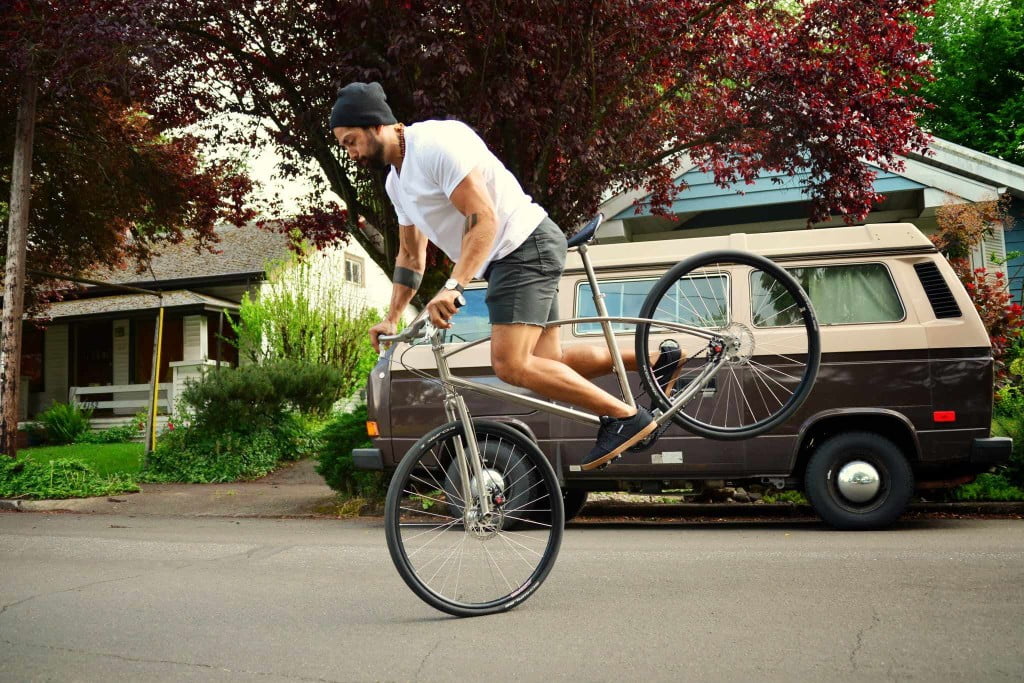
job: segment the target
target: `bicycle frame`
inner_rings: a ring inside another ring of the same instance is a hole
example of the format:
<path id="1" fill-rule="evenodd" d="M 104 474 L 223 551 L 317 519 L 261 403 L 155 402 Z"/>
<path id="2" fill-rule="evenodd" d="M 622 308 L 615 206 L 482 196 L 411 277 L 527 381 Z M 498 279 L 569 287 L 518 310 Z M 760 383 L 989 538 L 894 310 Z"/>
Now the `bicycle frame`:
<path id="1" fill-rule="evenodd" d="M 444 388 L 444 407 L 448 420 L 463 423 L 467 454 L 460 440 L 454 441 L 463 493 L 470 492 L 472 481 L 476 481 L 480 516 L 485 518 L 491 511 L 491 500 L 485 488 L 484 469 L 470 414 L 460 389 L 479 393 L 596 426 L 601 424 L 598 416 L 581 410 L 559 405 L 552 401 L 527 396 L 453 375 L 446 359 L 470 348 L 491 341 L 489 337 L 462 344 L 458 348 L 445 352 L 442 329 L 435 329 L 430 336 L 438 376 Z M 588 257 L 586 244 L 578 246 L 598 316 L 559 320 L 548 323 L 547 327 L 584 323 L 600 323 L 604 339 L 613 360 L 613 370 L 617 377 L 624 401 L 635 406 L 621 353 L 615 341 L 612 323 L 616 322 L 637 324 L 652 323 L 668 331 L 679 331 L 707 339 L 710 347 L 716 349 L 698 375 L 690 381 L 685 389 L 671 398 L 670 407 L 664 412 L 654 411 L 655 422 L 660 427 L 708 385 L 723 365 L 730 342 L 719 332 L 707 328 L 642 318 L 608 316 L 595 273 Z M 465 514 L 469 515 L 470 499 L 467 494 L 464 501 Z M 413 326 L 424 319 L 425 311 L 414 321 Z"/>

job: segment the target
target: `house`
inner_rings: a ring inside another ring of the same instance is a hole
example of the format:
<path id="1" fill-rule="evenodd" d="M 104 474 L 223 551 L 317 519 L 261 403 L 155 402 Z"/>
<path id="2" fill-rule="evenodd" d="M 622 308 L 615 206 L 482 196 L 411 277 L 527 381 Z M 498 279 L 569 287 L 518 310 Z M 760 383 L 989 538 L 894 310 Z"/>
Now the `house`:
<path id="1" fill-rule="evenodd" d="M 154 338 L 160 306 L 165 310 L 159 369 L 159 397 L 161 412 L 169 412 L 188 379 L 197 377 L 205 367 L 244 362 L 229 341 L 234 334 L 225 316 L 237 312 L 243 295 L 257 296 L 265 284 L 267 264 L 287 258 L 290 253 L 286 236 L 249 225 L 239 227 L 227 225 L 217 228 L 216 254 L 204 249 L 196 250 L 194 240 L 161 246 L 148 268 L 140 273 L 133 268 L 92 273 L 90 279 L 106 284 L 91 285 L 64 300 L 49 305 L 42 315 L 41 326 L 27 322 L 24 328 L 19 399 L 20 420 L 29 419 L 55 402 L 79 401 L 97 405 L 93 426 L 116 423 L 145 409 L 148 401 L 154 358 Z M 334 270 L 363 295 L 368 306 L 385 308 L 390 298 L 391 281 L 355 241 L 330 253 L 343 267 Z"/>
<path id="2" fill-rule="evenodd" d="M 806 229 L 809 213 L 807 203 L 807 174 L 786 175 L 765 173 L 753 184 L 722 188 L 714 184 L 712 174 L 700 171 L 691 163 L 684 163 L 678 178 L 689 186 L 675 197 L 671 207 L 675 219 L 668 219 L 651 214 L 650 196 L 641 191 L 621 193 L 606 199 L 599 209 L 607 218 L 598 235 L 603 243 L 675 239 L 742 232 L 768 232 Z M 1007 194 L 1011 196 L 1010 213 L 1018 229 L 1005 233 L 998 225 L 973 256 L 975 266 L 993 267 L 992 256 L 999 262 L 1015 251 L 1024 251 L 1024 168 L 934 137 L 928 154 L 903 157 L 904 170 L 887 172 L 875 167 L 874 189 L 885 197 L 868 215 L 863 223 L 911 222 L 928 236 L 937 230 L 936 210 L 945 204 L 992 200 Z M 1017 255 L 1000 268 L 1009 274 L 1013 295 L 1020 303 L 1024 274 L 1024 255 Z M 841 216 L 812 227 L 832 227 L 845 225 Z"/>

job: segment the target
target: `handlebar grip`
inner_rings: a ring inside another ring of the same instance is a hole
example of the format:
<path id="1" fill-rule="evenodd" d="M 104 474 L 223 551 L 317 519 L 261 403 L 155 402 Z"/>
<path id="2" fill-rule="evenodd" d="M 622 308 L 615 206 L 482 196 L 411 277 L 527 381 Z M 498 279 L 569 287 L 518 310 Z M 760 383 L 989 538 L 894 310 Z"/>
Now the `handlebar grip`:
<path id="1" fill-rule="evenodd" d="M 460 293 L 455 299 L 454 302 L 456 309 L 458 309 L 466 305 L 467 301 L 464 295 Z"/>

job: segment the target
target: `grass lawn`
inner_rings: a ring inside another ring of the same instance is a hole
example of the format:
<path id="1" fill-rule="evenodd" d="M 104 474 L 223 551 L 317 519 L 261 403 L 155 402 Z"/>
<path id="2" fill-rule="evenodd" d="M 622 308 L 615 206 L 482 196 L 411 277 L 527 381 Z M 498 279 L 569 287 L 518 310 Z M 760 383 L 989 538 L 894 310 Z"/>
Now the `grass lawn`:
<path id="1" fill-rule="evenodd" d="M 44 464 L 56 459 L 73 458 L 86 462 L 98 475 L 105 476 L 117 473 L 125 474 L 134 477 L 140 471 L 145 449 L 143 443 L 131 443 L 99 444 L 75 444 L 63 446 L 45 446 L 20 449 L 18 454 Z"/>

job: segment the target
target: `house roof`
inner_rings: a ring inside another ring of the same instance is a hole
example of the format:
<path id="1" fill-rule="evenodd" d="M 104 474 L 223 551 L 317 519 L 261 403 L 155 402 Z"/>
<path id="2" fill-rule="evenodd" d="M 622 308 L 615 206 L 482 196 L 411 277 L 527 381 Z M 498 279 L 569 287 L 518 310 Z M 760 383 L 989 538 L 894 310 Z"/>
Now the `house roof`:
<path id="1" fill-rule="evenodd" d="M 141 286 L 155 282 L 250 276 L 264 274 L 266 262 L 285 257 L 289 252 L 287 236 L 259 228 L 252 222 L 241 227 L 229 225 L 220 226 L 215 230 L 221 241 L 211 246 L 219 253 L 212 253 L 205 248 L 196 249 L 196 239 L 187 239 L 178 244 L 165 244 L 158 247 L 157 254 L 151 259 L 151 269 L 138 273 L 133 265 L 124 269 L 104 270 L 91 273 L 91 278 L 117 284 L 131 284 Z"/>
<path id="2" fill-rule="evenodd" d="M 223 310 L 238 311 L 238 305 L 226 300 L 186 290 L 166 291 L 160 296 L 141 294 L 116 295 L 57 302 L 51 304 L 36 318 L 43 319 L 62 319 L 95 316 L 111 317 L 117 314 L 135 314 L 146 311 L 155 312 L 162 305 L 165 310 L 195 309 L 219 311 Z"/>

